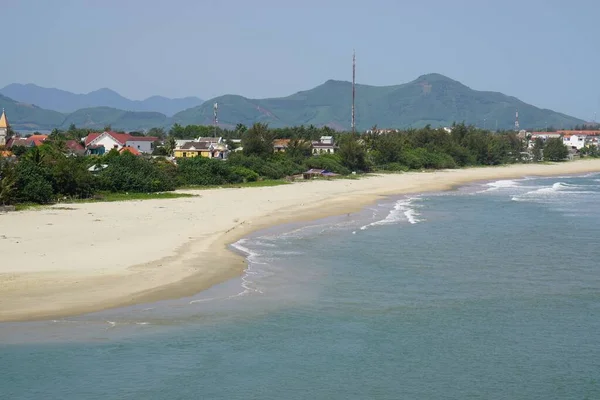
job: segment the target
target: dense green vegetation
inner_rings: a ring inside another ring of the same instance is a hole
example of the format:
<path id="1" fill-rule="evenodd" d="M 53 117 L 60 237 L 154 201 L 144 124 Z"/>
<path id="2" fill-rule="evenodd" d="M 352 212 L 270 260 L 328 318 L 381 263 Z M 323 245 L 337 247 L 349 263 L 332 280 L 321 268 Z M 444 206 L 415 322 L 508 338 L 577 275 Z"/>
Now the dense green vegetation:
<path id="1" fill-rule="evenodd" d="M 71 126 L 65 131 L 55 130 L 43 145 L 27 149 L 13 149 L 18 158 L 0 159 L 0 204 L 46 204 L 60 201 L 111 198 L 111 194 L 136 193 L 151 197 L 149 193 L 163 193 L 182 187 L 208 187 L 270 183 L 301 173 L 310 168 L 324 169 L 342 175 L 375 171 L 401 171 L 504 164 L 524 161 L 525 143 L 513 132 L 494 133 L 461 124 L 455 125 L 450 134 L 443 129 L 424 128 L 383 134 L 371 133 L 367 134 L 333 133 L 329 128 L 301 127 L 282 129 L 271 129 L 265 124 L 258 123 L 249 128 L 239 124 L 235 130 L 217 132 L 228 138 L 240 137 L 243 150 L 231 153 L 228 160 L 211 159 L 200 157 L 178 159 L 175 164 L 165 157 L 135 156 L 127 152 L 120 154 L 114 149 L 102 156 L 69 156 L 64 145 L 67 140 L 85 136 L 87 131 Z M 532 153 L 534 160 L 562 161 L 567 157 L 568 152 L 561 139 L 550 139 L 545 142 L 535 142 Z M 174 137 L 208 135 L 211 127 L 191 126 L 184 127 L 174 126 L 160 152 L 170 154 Z M 312 156 L 310 140 L 332 133 L 338 146 L 336 153 Z M 274 138 L 290 137 L 286 152 L 275 152 L 273 145 Z M 159 137 L 167 133 L 159 128 L 152 131 Z M 589 150 L 588 155 L 597 155 L 597 150 Z"/>
<path id="2" fill-rule="evenodd" d="M 250 99 L 235 95 L 225 95 L 207 101 L 198 106 L 183 110 L 170 117 L 158 112 L 124 111 L 140 109 L 123 99 L 115 98 L 116 93 L 105 90 L 94 94 L 101 98 L 110 97 L 111 107 L 94 107 L 84 98 L 79 98 L 79 109 L 70 114 L 63 114 L 15 101 L 4 96 L 0 97 L 0 106 L 5 107 L 10 121 L 16 129 L 39 129 L 66 128 L 72 123 L 84 128 L 99 129 L 106 125 L 121 130 L 143 130 L 153 127 L 169 128 L 173 125 L 213 124 L 213 103 L 219 103 L 219 119 L 221 126 L 233 128 L 237 124 L 267 123 L 273 128 L 304 125 L 327 126 L 336 130 L 349 129 L 351 96 L 351 82 L 329 80 L 320 86 L 282 98 Z M 521 126 L 530 129 L 543 129 L 550 127 L 561 129 L 584 124 L 582 120 L 549 110 L 541 109 L 500 93 L 473 90 L 459 82 L 438 74 L 428 74 L 402 85 L 379 87 L 364 85 L 356 85 L 356 119 L 358 131 L 363 131 L 375 124 L 387 128 L 418 128 L 426 126 L 449 126 L 455 120 L 486 129 L 510 129 L 514 126 L 515 110 L 519 110 Z M 54 103 L 64 96 L 60 95 L 49 100 Z M 67 103 L 72 100 L 62 99 Z"/>

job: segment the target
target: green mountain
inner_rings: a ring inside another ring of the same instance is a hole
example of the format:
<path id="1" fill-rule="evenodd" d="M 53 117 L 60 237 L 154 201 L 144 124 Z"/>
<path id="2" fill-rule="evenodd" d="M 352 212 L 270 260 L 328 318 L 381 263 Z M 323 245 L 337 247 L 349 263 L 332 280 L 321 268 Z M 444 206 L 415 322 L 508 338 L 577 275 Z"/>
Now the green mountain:
<path id="1" fill-rule="evenodd" d="M 171 118 L 159 112 L 125 111 L 109 107 L 96 107 L 80 109 L 68 115 L 45 109 L 0 95 L 0 107 L 5 108 L 9 121 L 15 130 L 49 130 L 55 128 L 68 128 L 71 123 L 83 128 L 101 129 L 108 125 L 118 130 L 138 130 L 156 127 L 167 127 L 177 122 L 182 125 L 197 124 L 211 125 L 213 118 L 213 105 L 216 101 L 219 106 L 219 124 L 223 127 L 233 127 L 239 123 L 250 125 L 255 122 L 267 122 L 272 127 L 303 125 L 327 126 L 340 130 L 350 128 L 351 112 L 351 82 L 329 80 L 318 87 L 282 98 L 250 99 L 235 95 L 220 96 L 195 107 L 177 113 Z M 356 115 L 357 129 L 361 131 L 377 125 L 381 128 L 396 128 L 421 127 L 427 124 L 434 126 L 449 126 L 455 121 L 489 128 L 510 129 L 514 127 L 515 111 L 518 110 L 521 126 L 528 129 L 549 127 L 566 128 L 583 124 L 582 120 L 546 109 L 541 109 L 500 93 L 474 90 L 458 82 L 438 74 L 429 74 L 402 85 L 380 87 L 364 85 L 356 85 Z"/>
<path id="2" fill-rule="evenodd" d="M 68 115 L 60 124 L 62 128 L 68 128 L 70 124 L 74 124 L 80 128 L 102 129 L 109 124 L 114 129 L 130 131 L 132 130 L 149 129 L 153 127 L 164 127 L 170 124 L 169 118 L 163 114 L 156 112 L 137 112 L 125 111 L 108 107 L 94 107 L 92 108 L 86 108 L 78 110 Z"/>
<path id="3" fill-rule="evenodd" d="M 0 94 L 0 108 L 4 109 L 12 128 L 16 130 L 22 129 L 29 130 L 40 130 L 51 129 L 56 126 L 61 125 L 65 118 L 65 115 L 55 111 L 46 110 L 30 104 L 25 103 L 21 103 Z"/>
<path id="4" fill-rule="evenodd" d="M 489 128 L 510 129 L 514 127 L 515 113 L 518 109 L 521 127 L 530 129 L 550 126 L 567 128 L 585 122 L 577 118 L 527 104 L 514 97 L 495 92 L 474 90 L 458 82 L 439 74 L 428 74 L 406 84 L 380 87 L 365 85 L 356 85 L 356 124 L 359 131 L 377 125 L 381 128 L 397 128 L 420 127 L 430 124 L 434 126 L 449 126 L 455 121 Z M 249 125 L 255 122 L 267 122 L 272 127 L 303 125 L 329 126 L 338 129 L 349 129 L 351 118 L 351 82 L 329 80 L 316 88 L 281 98 L 253 99 L 232 95 L 221 96 L 207 101 L 201 105 L 178 113 L 173 116 L 173 122 L 183 125 L 194 124 L 212 124 L 213 104 L 218 102 L 219 122 L 221 126 L 233 126 L 238 123 Z"/>

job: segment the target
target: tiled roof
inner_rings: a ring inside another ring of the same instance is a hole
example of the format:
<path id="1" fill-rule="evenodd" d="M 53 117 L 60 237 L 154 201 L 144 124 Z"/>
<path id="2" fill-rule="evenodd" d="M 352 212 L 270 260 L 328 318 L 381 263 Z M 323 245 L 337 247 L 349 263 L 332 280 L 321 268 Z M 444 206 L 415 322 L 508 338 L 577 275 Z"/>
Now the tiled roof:
<path id="1" fill-rule="evenodd" d="M 273 142 L 273 146 L 276 147 L 286 147 L 288 146 L 291 139 L 275 139 Z"/>
<path id="2" fill-rule="evenodd" d="M 35 146 L 40 146 L 46 140 L 48 136 L 46 135 L 32 135 L 27 138 L 28 141 L 33 142 Z"/>
<path id="3" fill-rule="evenodd" d="M 34 144 L 26 139 L 28 138 L 14 137 L 7 142 L 7 148 L 11 148 L 15 146 L 22 146 L 29 147 L 33 145 Z"/>
<path id="4" fill-rule="evenodd" d="M 77 152 L 82 152 L 85 150 L 84 148 L 78 141 L 74 140 L 70 140 L 66 141 L 66 146 L 71 150 Z"/>
<path id="5" fill-rule="evenodd" d="M 27 137 L 13 137 L 8 141 L 7 146 L 9 148 L 16 146 L 23 146 L 27 147 L 36 146 L 40 146 L 47 139 L 47 135 L 34 135 Z"/>
<path id="6" fill-rule="evenodd" d="M 159 140 L 159 137 L 154 137 L 134 136 L 124 133 L 119 133 L 110 131 L 112 132 L 90 133 L 85 139 L 85 145 L 86 147 L 92 142 L 96 139 L 103 134 L 106 134 L 110 136 L 118 143 L 122 146 L 125 146 L 128 141 L 149 142 L 147 141 L 154 142 Z"/>
<path id="7" fill-rule="evenodd" d="M 190 141 L 181 146 L 181 150 L 209 150 L 210 148 L 211 143 L 207 142 L 200 142 Z"/>
<path id="8" fill-rule="evenodd" d="M 132 154 L 137 156 L 141 154 L 140 153 L 137 149 L 130 147 L 124 147 L 119 151 L 122 155 L 125 152 L 129 152 Z"/>

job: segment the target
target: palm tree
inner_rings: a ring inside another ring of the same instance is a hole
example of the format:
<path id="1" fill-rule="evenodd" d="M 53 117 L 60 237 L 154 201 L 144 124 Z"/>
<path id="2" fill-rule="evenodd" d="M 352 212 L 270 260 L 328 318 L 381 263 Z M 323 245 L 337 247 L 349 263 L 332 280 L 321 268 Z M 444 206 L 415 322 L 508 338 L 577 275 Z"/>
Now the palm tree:
<path id="1" fill-rule="evenodd" d="M 174 137 L 175 136 L 170 135 L 169 136 L 165 142 L 165 151 L 166 149 L 168 155 L 171 156 L 172 156 L 176 146 L 176 141 Z"/>

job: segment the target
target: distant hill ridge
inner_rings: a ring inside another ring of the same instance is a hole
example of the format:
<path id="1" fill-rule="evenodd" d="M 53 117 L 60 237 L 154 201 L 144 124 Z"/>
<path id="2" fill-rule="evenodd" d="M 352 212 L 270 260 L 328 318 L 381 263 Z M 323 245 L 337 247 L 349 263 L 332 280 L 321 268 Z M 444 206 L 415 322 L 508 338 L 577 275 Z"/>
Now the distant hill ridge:
<path id="1" fill-rule="evenodd" d="M 528 128 L 551 126 L 568 127 L 583 123 L 583 120 L 560 113 L 527 104 L 514 97 L 495 92 L 474 90 L 438 73 L 423 75 L 409 83 L 387 86 L 356 85 L 356 122 L 358 130 L 365 130 L 376 124 L 380 127 L 400 128 L 421 127 L 430 124 L 434 126 L 447 126 L 456 121 L 490 128 L 509 129 L 514 128 L 515 112 L 519 110 L 520 126 Z M 330 126 L 349 129 L 351 117 L 351 82 L 334 80 L 330 80 L 310 90 L 298 92 L 290 96 L 279 98 L 251 99 L 235 95 L 226 95 L 208 100 L 201 105 L 178 113 L 173 116 L 173 121 L 183 125 L 194 123 L 209 124 L 212 119 L 212 104 L 219 102 L 219 120 L 221 124 L 233 125 L 237 123 L 250 124 L 254 122 L 267 122 L 273 127 L 300 125 Z"/>
<path id="2" fill-rule="evenodd" d="M 71 113 L 83 108 L 108 107 L 128 111 L 157 112 L 170 116 L 180 111 L 200 105 L 203 101 L 196 97 L 189 97 L 172 99 L 161 96 L 152 96 L 144 100 L 131 100 L 108 88 L 104 88 L 85 94 L 78 94 L 54 88 L 41 87 L 34 84 L 24 84 L 12 83 L 0 89 L 0 93 L 19 102 L 34 104 L 42 108 L 63 113 Z"/>
<path id="3" fill-rule="evenodd" d="M 250 125 L 256 122 L 266 122 L 272 127 L 279 127 L 305 125 L 328 126 L 338 130 L 350 129 L 351 109 L 351 83 L 346 81 L 329 80 L 317 87 L 280 98 L 252 99 L 232 94 L 220 96 L 178 112 L 169 118 L 166 113 L 143 111 L 128 111 L 125 107 L 103 106 L 83 107 L 69 114 L 65 114 L 43 108 L 39 103 L 19 100 L 0 95 L 0 107 L 5 107 L 10 121 L 16 129 L 38 129 L 67 128 L 72 122 L 79 127 L 100 129 L 109 124 L 113 129 L 132 130 L 147 129 L 153 127 L 169 127 L 175 123 L 183 125 L 195 124 L 212 125 L 214 102 L 219 103 L 219 124 L 223 127 L 233 127 L 239 123 Z M 381 128 L 417 128 L 429 124 L 435 127 L 448 126 L 455 122 L 462 122 L 492 129 L 510 129 L 514 127 L 515 111 L 519 111 L 520 126 L 531 129 L 548 127 L 567 128 L 585 123 L 583 120 L 550 110 L 539 108 L 498 92 L 473 90 L 459 82 L 439 74 L 427 74 L 405 84 L 385 86 L 356 85 L 356 121 L 358 130 L 363 131 L 377 124 Z M 102 89 L 84 96 L 116 100 L 123 97 L 108 89 Z M 161 98 L 145 99 L 160 102 Z M 49 89 L 62 93 L 70 93 L 54 89 Z"/>

